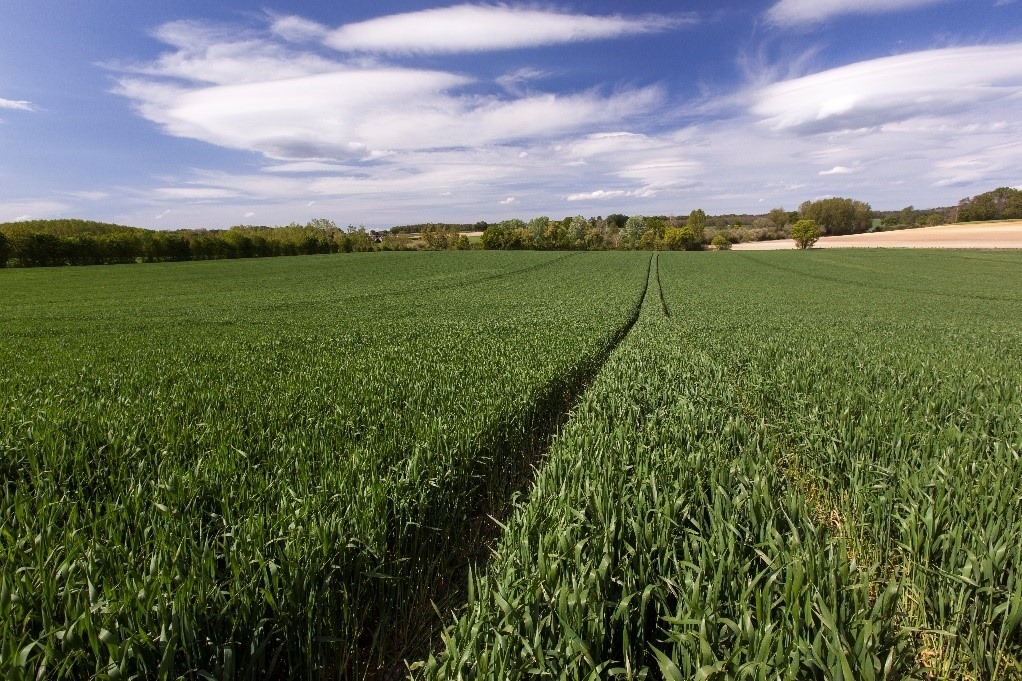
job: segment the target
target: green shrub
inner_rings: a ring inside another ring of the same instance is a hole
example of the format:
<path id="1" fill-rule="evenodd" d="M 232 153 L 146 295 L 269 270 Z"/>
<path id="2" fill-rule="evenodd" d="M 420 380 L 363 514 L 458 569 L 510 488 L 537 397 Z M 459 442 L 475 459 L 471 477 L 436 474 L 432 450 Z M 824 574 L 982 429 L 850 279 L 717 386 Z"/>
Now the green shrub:
<path id="1" fill-rule="evenodd" d="M 722 234 L 716 234 L 711 242 L 711 246 L 716 250 L 731 250 L 732 246 L 731 242 Z"/>
<path id="2" fill-rule="evenodd" d="M 795 223 L 791 229 L 791 238 L 795 240 L 796 244 L 799 249 L 807 249 L 812 247 L 820 237 L 820 230 L 815 221 L 810 219 L 803 219 Z"/>

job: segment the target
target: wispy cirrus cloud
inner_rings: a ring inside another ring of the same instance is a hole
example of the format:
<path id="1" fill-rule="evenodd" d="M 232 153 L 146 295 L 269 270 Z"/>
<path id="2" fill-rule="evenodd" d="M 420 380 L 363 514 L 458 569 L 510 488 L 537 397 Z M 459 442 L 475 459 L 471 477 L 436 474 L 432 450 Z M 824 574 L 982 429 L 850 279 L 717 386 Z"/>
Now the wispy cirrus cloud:
<path id="1" fill-rule="evenodd" d="M 862 196 L 883 205 L 939 205 L 940 188 L 961 187 L 963 197 L 995 182 L 1010 183 L 1021 177 L 1011 157 L 1022 149 L 1022 124 L 1015 113 L 1022 98 L 1022 44 L 929 50 L 860 62 L 810 75 L 785 79 L 726 95 L 730 102 L 744 103 L 735 112 L 667 134 L 618 133 L 591 135 L 564 146 L 563 156 L 589 172 L 579 174 L 599 190 L 569 192 L 565 198 L 596 210 L 610 198 L 618 211 L 646 196 L 661 206 L 665 200 L 726 210 L 736 204 L 796 205 L 801 199 L 827 195 Z"/>
<path id="2" fill-rule="evenodd" d="M 497 78 L 495 82 L 510 94 L 516 96 L 524 96 L 528 91 L 527 83 L 544 77 L 548 73 L 532 68 L 521 68 L 506 74 Z"/>
<path id="3" fill-rule="evenodd" d="M 235 198 L 239 196 L 237 192 L 227 189 L 207 187 L 166 187 L 154 190 L 156 195 L 167 199 L 180 199 L 196 201 L 203 200 L 214 200 L 230 198 Z"/>
<path id="4" fill-rule="evenodd" d="M 768 85 L 753 92 L 751 110 L 773 129 L 805 134 L 814 134 L 876 127 L 914 118 L 953 114 L 974 110 L 997 103 L 1018 102 L 1022 95 L 1022 43 L 1014 44 L 950 48 L 922 51 L 866 61 Z"/>
<path id="5" fill-rule="evenodd" d="M 296 161 L 265 166 L 261 169 L 265 172 L 284 173 L 318 173 L 341 172 L 345 171 L 347 167 L 341 164 L 321 161 Z"/>
<path id="6" fill-rule="evenodd" d="M 595 16 L 544 9 L 498 5 L 463 4 L 455 6 L 391 15 L 342 26 L 325 35 L 325 43 L 340 51 L 399 54 L 478 52 L 569 43 L 659 32 L 696 22 L 695 15 Z"/>
<path id="7" fill-rule="evenodd" d="M 806 198 L 828 195 L 854 195 L 881 205 L 934 205 L 946 186 L 967 191 L 1006 176 L 1019 154 L 1022 129 L 1016 113 L 1022 94 L 1022 44 L 946 48 L 872 59 L 804 76 L 809 64 L 763 69 L 743 87 L 723 93 L 687 119 L 699 122 L 673 130 L 649 114 L 671 106 L 672 95 L 662 86 L 611 89 L 612 83 L 576 92 L 543 92 L 537 88 L 550 73 L 512 63 L 501 77 L 435 68 L 436 62 L 389 58 L 383 50 L 371 56 L 332 53 L 318 44 L 333 30 L 293 17 L 276 20 L 262 31 L 226 31 L 185 21 L 156 31 L 169 49 L 148 63 L 122 67 L 117 88 L 142 115 L 172 135 L 259 154 L 255 167 L 236 172 L 206 170 L 163 180 L 144 196 L 144 220 L 171 204 L 174 223 L 191 224 L 218 217 L 228 223 L 257 206 L 260 221 L 281 222 L 333 214 L 375 225 L 430 218 L 471 220 L 572 211 L 681 214 L 697 207 L 724 213 L 765 203 L 793 207 Z M 906 182 L 918 192 L 905 196 Z"/>
<path id="8" fill-rule="evenodd" d="M 34 111 L 35 109 L 31 102 L 22 100 L 12 100 L 0 98 L 0 109 L 7 109 L 29 111 Z"/>
<path id="9" fill-rule="evenodd" d="M 129 98 L 142 116 L 162 126 L 167 133 L 231 148 L 257 152 L 271 158 L 288 161 L 371 160 L 397 151 L 480 146 L 573 133 L 601 125 L 615 125 L 656 105 L 663 98 L 660 89 L 654 86 L 603 95 L 596 91 L 562 94 L 535 92 L 484 96 L 463 91 L 477 81 L 461 73 L 369 63 L 348 63 L 330 60 L 312 53 L 294 51 L 268 37 L 241 36 L 192 22 L 175 22 L 159 28 L 154 34 L 174 49 L 149 63 L 116 67 L 123 71 L 116 91 Z M 511 76 L 515 83 L 539 74 L 523 71 Z M 292 18 L 289 31 L 301 24 Z"/>
<path id="10" fill-rule="evenodd" d="M 75 191 L 67 192 L 68 195 L 72 197 L 89 201 L 99 201 L 110 197 L 110 193 L 105 191 L 96 191 L 82 190 L 80 191 Z"/>
<path id="11" fill-rule="evenodd" d="M 285 39 L 296 42 L 303 42 L 324 39 L 330 32 L 329 28 L 319 23 L 297 16 L 282 16 L 276 18 L 271 25 L 271 32 Z"/>
<path id="12" fill-rule="evenodd" d="M 9 221 L 18 221 L 56 217 L 71 208 L 63 202 L 40 198 L 41 199 L 31 199 L 8 201 L 0 201 L 0 222 Z"/>
<path id="13" fill-rule="evenodd" d="M 836 175 L 851 174 L 860 171 L 856 169 L 844 166 L 834 166 L 833 168 L 826 170 L 819 171 L 818 175 L 822 176 L 831 175 Z"/>
<path id="14" fill-rule="evenodd" d="M 645 198 L 649 198 L 656 195 L 656 190 L 649 188 L 642 188 L 635 190 L 597 190 L 590 192 L 582 192 L 569 195 L 565 197 L 568 202 L 592 202 L 612 200 L 619 200 L 632 197 Z"/>
<path id="15" fill-rule="evenodd" d="M 176 21 L 159 26 L 152 36 L 174 49 L 161 55 L 153 62 L 140 64 L 108 63 L 108 67 L 121 72 L 167 79 L 174 79 L 196 84 L 227 85 L 292 78 L 334 71 L 339 67 L 336 62 L 310 52 L 297 51 L 266 38 L 257 32 L 230 30 L 195 21 Z"/>
<path id="16" fill-rule="evenodd" d="M 595 201 L 621 198 L 628 193 L 623 190 L 597 190 L 589 192 L 583 192 L 567 195 L 566 200 L 570 202 L 583 201 Z"/>
<path id="17" fill-rule="evenodd" d="M 820 23 L 841 15 L 852 14 L 878 14 L 905 10 L 951 1 L 949 0 L 780 0 L 766 12 L 766 19 L 771 23 L 782 26 L 793 26 Z"/>
<path id="18" fill-rule="evenodd" d="M 460 96 L 456 89 L 473 82 L 466 77 L 445 72 L 392 68 L 350 70 L 340 67 L 336 71 L 292 78 L 209 87 L 191 88 L 134 78 L 123 78 L 117 91 L 133 100 L 141 115 L 163 126 L 167 133 L 232 148 L 254 151 L 279 160 L 371 159 L 393 151 L 482 146 L 570 133 L 601 124 L 615 123 L 644 112 L 661 100 L 661 91 L 654 87 L 602 96 L 594 92 L 564 95 L 538 94 L 517 98 Z"/>

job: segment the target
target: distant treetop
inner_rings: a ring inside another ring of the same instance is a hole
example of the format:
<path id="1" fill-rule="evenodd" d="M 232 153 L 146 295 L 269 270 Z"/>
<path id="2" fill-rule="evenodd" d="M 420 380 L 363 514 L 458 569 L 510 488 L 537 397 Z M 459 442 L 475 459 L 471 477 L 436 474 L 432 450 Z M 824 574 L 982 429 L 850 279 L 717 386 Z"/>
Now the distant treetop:
<path id="1" fill-rule="evenodd" d="M 18 236 L 28 234 L 45 234 L 59 237 L 94 236 L 101 236 L 113 234 L 147 231 L 136 227 L 78 219 L 50 219 L 46 220 L 29 220 L 13 222 L 0 223 L 0 231 L 10 236 Z"/>
<path id="2" fill-rule="evenodd" d="M 1022 219 L 1022 190 L 1009 187 L 1002 187 L 970 198 L 964 199 L 959 203 L 957 221 L 962 222 L 1017 219 Z"/>

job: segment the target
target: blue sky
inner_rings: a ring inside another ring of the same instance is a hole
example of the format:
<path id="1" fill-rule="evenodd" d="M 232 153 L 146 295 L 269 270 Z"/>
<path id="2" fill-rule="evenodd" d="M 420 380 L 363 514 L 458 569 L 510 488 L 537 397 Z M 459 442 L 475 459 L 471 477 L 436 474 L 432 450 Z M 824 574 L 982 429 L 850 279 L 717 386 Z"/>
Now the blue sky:
<path id="1" fill-rule="evenodd" d="M 626 214 L 686 214 L 698 206 L 710 212 L 761 212 L 827 196 L 850 196 L 882 209 L 940 206 L 1000 186 L 1022 186 L 1022 3 L 1011 0 L 772 0 L 726 3 L 637 0 L 633 2 L 426 3 L 301 0 L 279 4 L 129 0 L 5 0 L 0 15 L 0 220 L 76 216 L 160 228 L 286 223 L 320 217 L 372 227 L 431 221 L 494 221 L 511 217 Z"/>

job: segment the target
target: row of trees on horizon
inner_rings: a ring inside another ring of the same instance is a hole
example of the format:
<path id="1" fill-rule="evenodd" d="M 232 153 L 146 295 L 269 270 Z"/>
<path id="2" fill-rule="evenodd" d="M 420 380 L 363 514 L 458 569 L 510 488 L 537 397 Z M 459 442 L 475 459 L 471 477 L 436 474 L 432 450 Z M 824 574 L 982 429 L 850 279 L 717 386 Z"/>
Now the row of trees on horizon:
<path id="1" fill-rule="evenodd" d="M 226 230 L 189 229 L 172 231 L 158 231 L 80 220 L 47 220 L 0 224 L 0 268 L 13 261 L 24 267 L 41 267 L 67 265 L 124 264 L 140 262 L 158 262 L 304 255 L 377 250 L 376 240 L 363 229 L 341 230 L 330 220 L 316 219 L 305 225 L 294 224 L 282 227 L 237 226 Z"/>
<path id="2" fill-rule="evenodd" d="M 615 215 L 593 218 L 576 216 L 555 222 L 544 216 L 526 222 L 515 219 L 488 226 L 483 233 L 483 247 L 493 249 L 573 250 L 636 249 L 647 250 L 698 250 L 706 248 L 727 249 L 734 243 L 791 238 L 793 225 L 808 220 L 818 227 L 822 235 L 839 235 L 907 228 L 916 226 L 946 224 L 953 209 L 934 209 L 930 211 L 917 211 L 910 206 L 900 211 L 876 212 L 866 203 L 852 199 L 837 197 L 804 202 L 796 212 L 777 208 L 762 216 L 709 216 L 700 208 L 685 216 L 635 216 Z"/>
<path id="3" fill-rule="evenodd" d="M 725 249 L 738 242 L 790 238 L 793 224 L 810 219 L 825 236 L 982 220 L 1022 219 L 1022 190 L 1000 188 L 961 201 L 956 207 L 917 211 L 911 205 L 899 211 L 873 211 L 868 203 L 839 197 L 803 202 L 795 212 L 778 207 L 762 215 L 708 215 L 700 208 L 683 217 L 614 214 L 589 218 L 576 214 L 557 221 L 543 215 L 530 220 L 512 219 L 496 223 L 403 225 L 381 232 L 352 227 L 342 229 L 329 219 L 315 219 L 304 225 L 294 223 L 281 227 L 239 225 L 225 230 L 190 229 L 160 231 L 73 219 L 26 221 L 0 224 L 0 268 L 11 264 L 27 267 L 224 259 L 388 250 L 464 250 L 478 248 L 508 250 L 697 250 L 707 248 Z M 467 237 L 469 231 L 481 232 L 481 239 Z"/>

